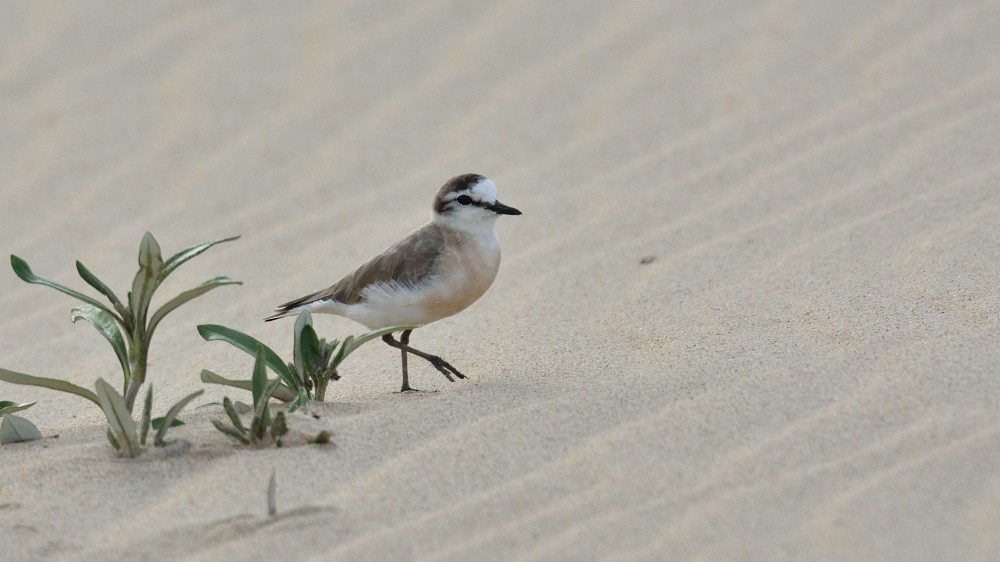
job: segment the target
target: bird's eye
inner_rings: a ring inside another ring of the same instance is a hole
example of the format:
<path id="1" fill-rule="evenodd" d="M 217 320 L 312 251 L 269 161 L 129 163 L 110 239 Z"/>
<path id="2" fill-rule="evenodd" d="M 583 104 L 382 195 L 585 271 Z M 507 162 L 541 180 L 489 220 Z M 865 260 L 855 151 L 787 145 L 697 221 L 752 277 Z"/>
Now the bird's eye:
<path id="1" fill-rule="evenodd" d="M 459 203 L 463 205 L 468 205 L 472 203 L 473 201 L 471 197 L 467 195 L 461 195 L 455 200 Z"/>

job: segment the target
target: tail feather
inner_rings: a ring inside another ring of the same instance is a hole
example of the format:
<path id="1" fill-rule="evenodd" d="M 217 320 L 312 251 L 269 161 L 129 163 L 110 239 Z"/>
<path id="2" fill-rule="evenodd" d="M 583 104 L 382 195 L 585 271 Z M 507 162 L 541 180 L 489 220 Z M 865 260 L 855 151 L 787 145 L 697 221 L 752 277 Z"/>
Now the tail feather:
<path id="1" fill-rule="evenodd" d="M 316 293 L 307 295 L 280 305 L 275 308 L 275 313 L 265 318 L 264 321 L 267 322 L 293 315 L 299 312 L 314 300 Z"/>
<path id="2" fill-rule="evenodd" d="M 285 310 L 281 310 L 280 307 L 275 309 L 276 313 L 270 316 L 264 318 L 264 322 L 269 322 L 275 320 L 288 316 L 289 312 Z"/>

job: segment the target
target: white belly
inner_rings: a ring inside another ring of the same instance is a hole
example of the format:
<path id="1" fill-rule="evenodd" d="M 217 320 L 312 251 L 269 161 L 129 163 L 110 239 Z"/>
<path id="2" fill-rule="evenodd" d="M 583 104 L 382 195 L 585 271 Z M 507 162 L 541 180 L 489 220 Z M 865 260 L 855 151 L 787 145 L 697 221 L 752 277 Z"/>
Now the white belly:
<path id="1" fill-rule="evenodd" d="M 314 312 L 332 313 L 352 319 L 372 329 L 394 326 L 427 324 L 455 314 L 465 309 L 481 297 L 492 284 L 498 271 L 500 260 L 500 248 L 495 233 L 485 239 L 467 238 L 458 240 L 441 258 L 441 264 L 435 275 L 416 286 L 406 286 L 394 283 L 379 283 L 364 289 L 362 302 L 348 305 L 333 301 L 317 302 L 309 309 Z"/>

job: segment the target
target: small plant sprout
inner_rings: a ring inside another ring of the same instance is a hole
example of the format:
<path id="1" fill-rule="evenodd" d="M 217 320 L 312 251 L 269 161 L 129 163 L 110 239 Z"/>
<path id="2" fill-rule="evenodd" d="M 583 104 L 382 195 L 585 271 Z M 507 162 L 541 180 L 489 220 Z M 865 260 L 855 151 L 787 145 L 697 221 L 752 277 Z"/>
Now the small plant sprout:
<path id="1" fill-rule="evenodd" d="M 84 302 L 71 310 L 72 322 L 82 319 L 92 324 L 110 344 L 119 361 L 123 376 L 124 407 L 131 413 L 139 389 L 146 379 L 149 348 L 153 334 L 165 316 L 182 305 L 220 286 L 242 284 L 227 277 L 215 277 L 194 288 L 181 293 L 164 304 L 151 315 L 149 309 L 155 292 L 171 273 L 181 265 L 217 244 L 235 240 L 238 236 L 200 243 L 181 251 L 166 260 L 162 258 L 160 247 L 153 235 L 147 232 L 141 241 L 138 260 L 139 268 L 125 301 L 121 300 L 111 289 L 79 261 L 75 262 L 77 271 L 84 281 L 107 299 L 110 304 L 103 303 L 92 297 L 57 283 L 36 276 L 26 261 L 11 254 L 11 265 L 17 276 L 25 282 L 49 287 Z M 50 379 L 41 380 L 37 377 L 6 377 L 6 371 L 0 371 L 0 379 L 17 384 L 31 384 L 81 394 L 75 390 Z M 97 402 L 96 396 L 84 396 Z"/>
<path id="2" fill-rule="evenodd" d="M 258 346 L 251 380 L 253 401 L 252 411 L 253 416 L 249 429 L 243 423 L 232 401 L 226 396 L 223 400 L 223 408 L 229 419 L 231 426 L 217 419 L 212 420 L 214 426 L 221 432 L 245 444 L 263 446 L 272 440 L 279 448 L 282 444 L 281 439 L 287 432 L 287 425 L 284 412 L 279 412 L 272 421 L 268 402 L 281 381 L 277 379 L 269 382 L 266 377 L 265 360 L 263 346 Z M 270 440 L 266 437 L 270 429 Z"/>
<path id="3" fill-rule="evenodd" d="M 415 328 L 412 326 L 400 326 L 371 331 L 358 336 L 349 336 L 342 341 L 321 339 L 317 335 L 309 312 L 304 312 L 299 315 L 295 324 L 293 338 L 293 361 L 285 362 L 270 348 L 251 336 L 230 328 L 208 324 L 198 326 L 199 334 L 207 341 L 219 340 L 227 342 L 253 356 L 259 348 L 263 349 L 265 363 L 278 377 L 280 384 L 273 397 L 286 402 L 291 402 L 290 411 L 304 405 L 310 400 L 323 401 L 329 382 L 340 379 L 338 368 L 349 355 L 366 342 L 392 332 Z M 203 370 L 201 376 L 203 382 L 232 386 L 246 390 L 251 388 L 251 381 L 228 379 L 208 370 Z"/>
<path id="4" fill-rule="evenodd" d="M 98 379 L 95 385 L 99 402 L 109 423 L 107 435 L 112 446 L 123 456 L 131 458 L 138 457 L 146 443 L 148 432 L 151 426 L 156 430 L 154 445 L 158 447 L 166 445 L 165 437 L 170 427 L 183 424 L 176 417 L 189 402 L 202 394 L 205 390 L 199 390 L 186 396 L 172 406 L 162 418 L 151 419 L 151 412 L 153 397 L 152 384 L 148 388 L 144 404 L 143 412 L 138 427 L 125 406 L 124 398 L 108 383 L 102 379 Z"/>
<path id="5" fill-rule="evenodd" d="M 272 517 L 277 516 L 276 495 L 276 470 L 272 468 L 272 471 L 269 480 L 267 494 L 267 501 L 268 515 Z"/>
<path id="6" fill-rule="evenodd" d="M 0 444 L 4 444 L 41 439 L 42 435 L 34 424 L 23 418 L 12 414 L 29 408 L 35 404 L 35 402 L 27 403 L 18 403 L 10 401 L 0 401 Z"/>

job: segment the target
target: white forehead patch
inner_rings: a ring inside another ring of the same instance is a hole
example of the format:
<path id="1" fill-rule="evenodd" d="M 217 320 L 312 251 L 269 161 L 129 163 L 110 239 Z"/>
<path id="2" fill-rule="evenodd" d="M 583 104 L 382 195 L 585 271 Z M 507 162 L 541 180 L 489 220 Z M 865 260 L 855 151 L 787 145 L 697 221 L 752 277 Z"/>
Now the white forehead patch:
<path id="1" fill-rule="evenodd" d="M 475 198 L 481 201 L 492 203 L 497 201 L 497 188 L 493 181 L 487 178 L 483 178 L 472 187 L 470 191 Z"/>

